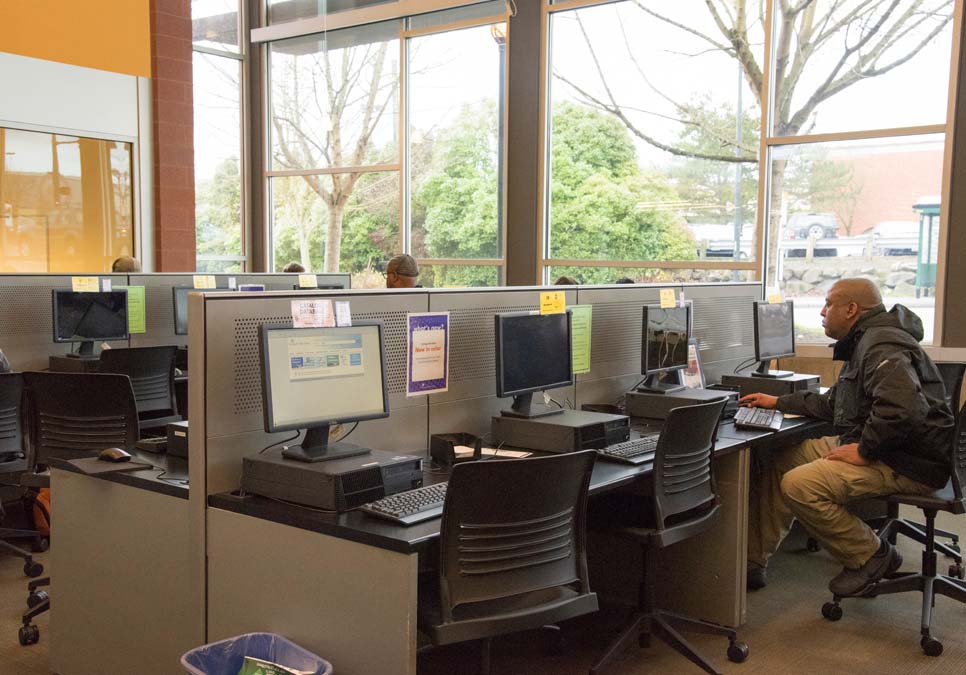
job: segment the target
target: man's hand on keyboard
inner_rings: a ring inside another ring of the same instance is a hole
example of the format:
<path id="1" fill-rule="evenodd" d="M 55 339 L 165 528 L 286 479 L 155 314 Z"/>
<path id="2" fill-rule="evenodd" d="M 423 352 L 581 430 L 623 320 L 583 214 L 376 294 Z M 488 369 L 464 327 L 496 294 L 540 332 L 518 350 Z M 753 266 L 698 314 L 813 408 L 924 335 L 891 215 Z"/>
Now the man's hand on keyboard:
<path id="1" fill-rule="evenodd" d="M 776 409 L 778 398 L 770 395 L 759 393 L 753 393 L 740 398 L 739 402 L 742 406 L 749 407 L 754 407 L 768 409 Z"/>

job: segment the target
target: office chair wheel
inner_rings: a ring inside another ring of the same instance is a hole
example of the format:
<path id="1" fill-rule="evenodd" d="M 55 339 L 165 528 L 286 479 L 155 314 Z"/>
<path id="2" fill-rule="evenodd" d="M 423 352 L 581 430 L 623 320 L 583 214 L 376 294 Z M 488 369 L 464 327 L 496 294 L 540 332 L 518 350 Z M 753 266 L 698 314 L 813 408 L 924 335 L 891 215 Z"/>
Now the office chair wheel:
<path id="1" fill-rule="evenodd" d="M 45 591 L 33 591 L 28 594 L 27 603 L 28 608 L 32 609 L 50 598 Z"/>
<path id="2" fill-rule="evenodd" d="M 49 549 L 49 539 L 46 537 L 37 537 L 31 544 L 31 548 L 32 552 L 38 553 L 45 552 Z"/>
<path id="3" fill-rule="evenodd" d="M 25 575 L 32 578 L 39 577 L 43 573 L 44 569 L 43 565 L 35 561 L 29 561 L 24 564 L 23 571 Z"/>
<path id="4" fill-rule="evenodd" d="M 927 636 L 921 637 L 920 645 L 925 655 L 930 656 L 937 657 L 941 655 L 943 651 L 943 646 L 941 642 L 933 638 Z"/>
<path id="5" fill-rule="evenodd" d="M 727 656 L 730 661 L 737 663 L 742 663 L 747 659 L 749 652 L 749 648 L 747 644 L 739 641 L 731 641 L 727 651 Z"/>
<path id="6" fill-rule="evenodd" d="M 948 575 L 955 578 L 962 579 L 966 578 L 966 571 L 961 563 L 954 563 L 949 566 L 948 571 Z"/>
<path id="7" fill-rule="evenodd" d="M 820 544 L 816 539 L 812 537 L 808 537 L 806 544 L 806 550 L 809 552 L 817 552 L 821 550 Z"/>
<path id="8" fill-rule="evenodd" d="M 840 605 L 835 602 L 825 602 L 822 607 L 822 616 L 828 620 L 834 622 L 840 620 L 843 615 L 843 611 Z"/>
<path id="9" fill-rule="evenodd" d="M 29 624 L 21 627 L 18 634 L 18 639 L 21 646 L 27 646 L 35 644 L 39 641 L 39 628 L 35 625 Z"/>

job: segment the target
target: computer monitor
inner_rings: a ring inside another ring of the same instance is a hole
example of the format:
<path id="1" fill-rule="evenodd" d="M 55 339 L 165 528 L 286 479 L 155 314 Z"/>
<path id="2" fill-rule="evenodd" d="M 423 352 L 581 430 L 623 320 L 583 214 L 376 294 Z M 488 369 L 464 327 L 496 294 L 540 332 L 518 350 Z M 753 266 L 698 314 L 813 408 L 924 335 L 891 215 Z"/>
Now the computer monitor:
<path id="1" fill-rule="evenodd" d="M 504 416 L 529 418 L 562 412 L 562 408 L 532 404 L 533 393 L 573 384 L 571 333 L 571 312 L 541 315 L 535 312 L 520 312 L 497 314 L 495 320 L 496 376 L 497 397 L 513 397 L 512 409 L 501 412 Z"/>
<path id="2" fill-rule="evenodd" d="M 792 300 L 780 303 L 754 302 L 755 359 L 759 361 L 758 368 L 751 375 L 757 377 L 791 377 L 793 371 L 768 370 L 772 359 L 795 356 L 795 339 L 793 305 Z"/>
<path id="3" fill-rule="evenodd" d="M 305 429 L 305 436 L 300 445 L 283 448 L 283 456 L 292 459 L 313 462 L 364 454 L 370 450 L 347 443 L 329 443 L 330 425 L 389 417 L 389 410 L 382 322 L 356 322 L 352 327 L 284 328 L 261 326 L 261 356 L 265 431 L 271 432 Z"/>
<path id="4" fill-rule="evenodd" d="M 173 296 L 174 332 L 177 335 L 188 335 L 188 294 L 192 292 L 204 293 L 209 292 L 225 292 L 230 289 L 219 289 L 215 288 L 203 289 L 199 289 L 191 287 L 172 287 Z"/>
<path id="5" fill-rule="evenodd" d="M 688 364 L 688 343 L 691 332 L 691 305 L 687 303 L 684 307 L 678 306 L 666 308 L 645 305 L 643 309 L 642 330 L 641 373 L 647 376 L 642 384 L 638 386 L 638 391 L 661 394 L 677 391 L 684 388 L 680 382 L 667 382 L 662 380 L 662 376 L 666 373 L 685 369 Z"/>
<path id="6" fill-rule="evenodd" d="M 81 342 L 79 350 L 69 356 L 84 358 L 93 358 L 93 341 L 112 340 L 124 340 L 129 338 L 127 303 L 127 290 L 115 290 L 104 292 L 76 292 L 64 289 L 53 289 L 52 296 L 53 339 L 54 343 Z"/>

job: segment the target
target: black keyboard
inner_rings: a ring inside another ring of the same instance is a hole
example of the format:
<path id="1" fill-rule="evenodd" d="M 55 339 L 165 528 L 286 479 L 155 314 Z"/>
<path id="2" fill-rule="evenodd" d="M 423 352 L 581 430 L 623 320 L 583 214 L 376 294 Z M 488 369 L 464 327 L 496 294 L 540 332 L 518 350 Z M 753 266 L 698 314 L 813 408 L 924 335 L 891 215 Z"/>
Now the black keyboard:
<path id="1" fill-rule="evenodd" d="M 641 464 L 653 460 L 659 436 L 654 434 L 600 448 L 597 452 L 603 458 L 630 464 Z"/>
<path id="2" fill-rule="evenodd" d="M 360 510 L 372 516 L 389 520 L 404 525 L 410 525 L 427 520 L 439 517 L 442 513 L 447 486 L 447 482 L 442 482 L 391 495 L 362 506 Z"/>
<path id="3" fill-rule="evenodd" d="M 777 431 L 781 429 L 783 418 L 783 414 L 777 410 L 758 408 L 741 407 L 737 412 L 735 416 L 735 426 L 738 428 L 761 429 L 759 430 Z"/>

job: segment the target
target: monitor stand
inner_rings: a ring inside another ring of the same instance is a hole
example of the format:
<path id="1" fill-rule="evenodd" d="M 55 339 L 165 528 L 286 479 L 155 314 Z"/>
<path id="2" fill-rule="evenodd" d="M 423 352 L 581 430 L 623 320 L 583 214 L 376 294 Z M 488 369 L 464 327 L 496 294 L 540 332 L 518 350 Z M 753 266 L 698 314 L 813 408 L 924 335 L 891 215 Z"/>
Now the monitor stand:
<path id="1" fill-rule="evenodd" d="M 660 373 L 649 373 L 646 377 L 643 383 L 639 385 L 636 390 L 642 393 L 663 394 L 667 394 L 684 390 L 686 388 L 679 382 L 673 383 L 662 380 Z"/>
<path id="2" fill-rule="evenodd" d="M 533 392 L 514 396 L 512 405 L 510 410 L 504 410 L 500 412 L 503 417 L 523 418 L 527 419 L 563 413 L 565 409 L 557 407 L 553 407 L 541 404 L 534 404 L 532 400 Z"/>
<path id="3" fill-rule="evenodd" d="M 95 359 L 94 350 L 94 341 L 82 341 L 77 352 L 71 352 L 66 355 L 71 358 L 91 359 Z"/>
<path id="4" fill-rule="evenodd" d="M 759 362 L 757 369 L 751 373 L 751 377 L 776 378 L 784 378 L 791 377 L 794 373 L 793 371 L 769 370 L 771 359 L 766 359 Z"/>
<path id="5" fill-rule="evenodd" d="M 347 443 L 329 443 L 329 425 L 306 428 L 305 437 L 300 445 L 285 447 L 282 451 L 282 456 L 289 459 L 305 462 L 319 462 L 356 456 L 370 453 L 370 449 Z"/>

